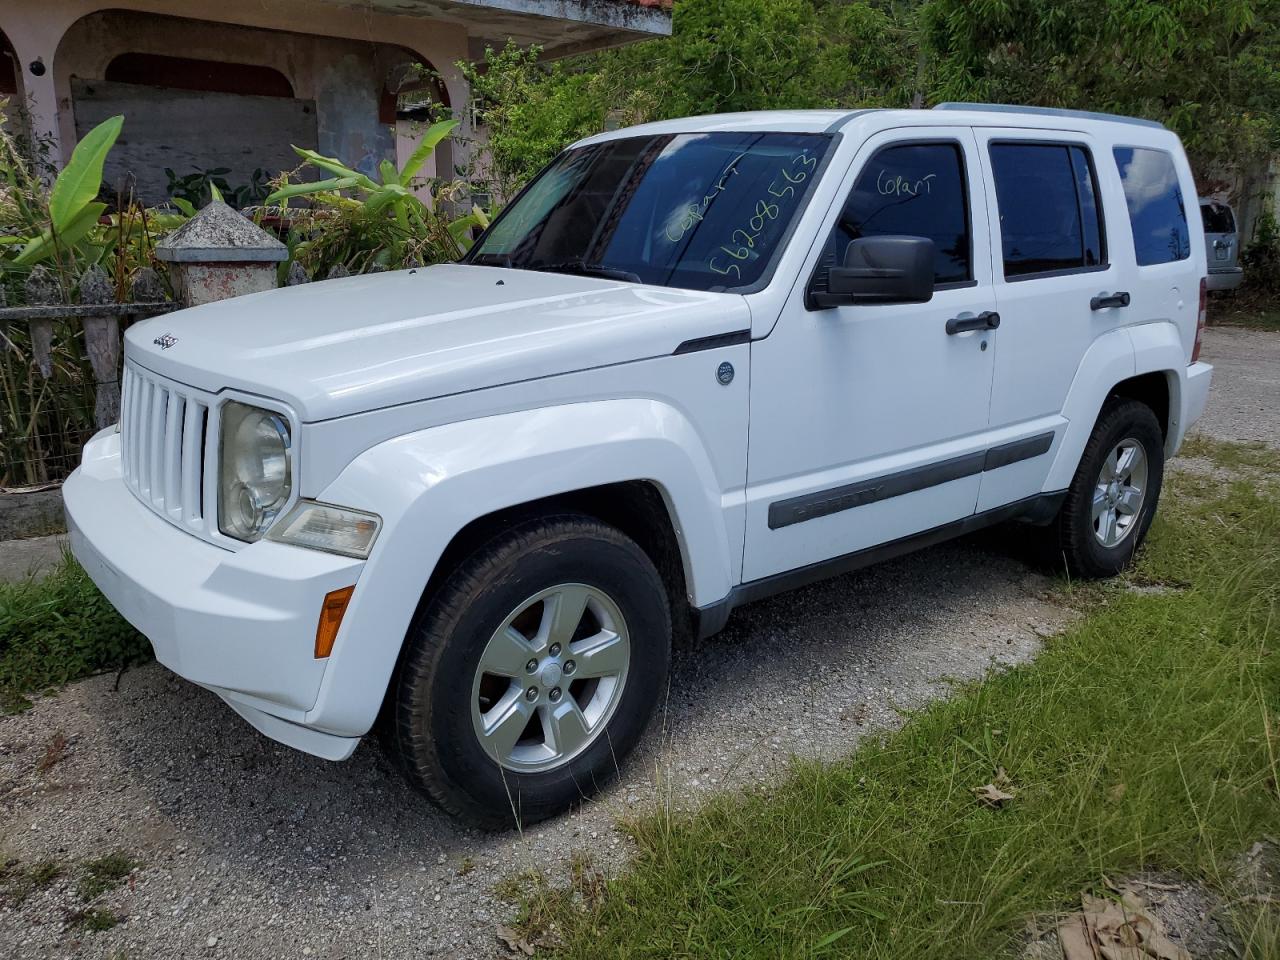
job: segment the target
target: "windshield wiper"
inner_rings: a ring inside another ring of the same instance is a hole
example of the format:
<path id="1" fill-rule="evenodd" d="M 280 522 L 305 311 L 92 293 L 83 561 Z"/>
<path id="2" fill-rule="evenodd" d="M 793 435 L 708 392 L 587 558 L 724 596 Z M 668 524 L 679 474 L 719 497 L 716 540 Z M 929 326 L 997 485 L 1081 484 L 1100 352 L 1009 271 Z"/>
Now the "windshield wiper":
<path id="1" fill-rule="evenodd" d="M 570 273 L 612 279 L 635 283 L 642 283 L 641 277 L 633 272 L 607 266 L 603 264 L 585 262 L 582 258 L 558 263 L 533 265 L 527 268 L 541 272 L 555 272 Z"/>
<path id="2" fill-rule="evenodd" d="M 494 266 L 509 268 L 512 266 L 512 257 L 508 254 L 491 254 L 479 254 L 473 257 L 469 262 L 471 265 Z"/>

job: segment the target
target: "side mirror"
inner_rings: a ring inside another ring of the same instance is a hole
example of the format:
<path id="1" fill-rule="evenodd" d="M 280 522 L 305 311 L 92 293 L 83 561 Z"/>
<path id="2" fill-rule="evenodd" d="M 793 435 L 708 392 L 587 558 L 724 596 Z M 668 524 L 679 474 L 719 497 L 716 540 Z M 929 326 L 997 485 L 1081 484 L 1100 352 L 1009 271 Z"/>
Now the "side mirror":
<path id="1" fill-rule="evenodd" d="M 828 291 L 812 295 L 817 306 L 824 307 L 853 304 L 923 303 L 931 300 L 934 290 L 935 264 L 935 247 L 932 240 L 913 236 L 878 236 L 856 239 L 847 246 L 843 266 L 829 268 Z"/>

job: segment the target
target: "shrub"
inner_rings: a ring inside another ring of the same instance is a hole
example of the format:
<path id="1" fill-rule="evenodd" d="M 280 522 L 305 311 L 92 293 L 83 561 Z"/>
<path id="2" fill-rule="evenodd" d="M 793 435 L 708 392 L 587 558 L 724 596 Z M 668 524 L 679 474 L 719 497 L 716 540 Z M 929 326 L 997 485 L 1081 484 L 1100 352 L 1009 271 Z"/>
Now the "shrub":
<path id="1" fill-rule="evenodd" d="M 1280 293 L 1280 226 L 1273 211 L 1267 210 L 1259 217 L 1252 240 L 1245 246 L 1241 254 L 1241 261 L 1245 271 L 1245 281 L 1249 289 L 1272 294 Z"/>

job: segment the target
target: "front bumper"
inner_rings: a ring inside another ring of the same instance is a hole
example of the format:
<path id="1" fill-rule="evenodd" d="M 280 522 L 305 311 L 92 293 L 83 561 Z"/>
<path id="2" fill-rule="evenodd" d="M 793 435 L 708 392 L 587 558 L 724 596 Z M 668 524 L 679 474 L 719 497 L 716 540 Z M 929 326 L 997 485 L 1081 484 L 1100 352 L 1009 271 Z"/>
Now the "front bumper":
<path id="1" fill-rule="evenodd" d="M 349 731 L 325 729 L 323 718 L 312 714 L 329 661 L 313 657 L 317 621 L 325 593 L 356 584 L 364 562 L 264 540 L 233 551 L 208 543 L 170 524 L 143 505 L 126 487 L 121 470 L 119 435 L 110 429 L 97 435 L 85 447 L 82 464 L 64 484 L 63 491 L 71 549 L 81 565 L 121 615 L 149 639 L 160 662 L 177 674 L 216 693 L 259 730 L 288 745 L 333 760 L 349 756 L 360 738 Z M 342 634 L 354 628 L 349 618 L 342 624 Z"/>

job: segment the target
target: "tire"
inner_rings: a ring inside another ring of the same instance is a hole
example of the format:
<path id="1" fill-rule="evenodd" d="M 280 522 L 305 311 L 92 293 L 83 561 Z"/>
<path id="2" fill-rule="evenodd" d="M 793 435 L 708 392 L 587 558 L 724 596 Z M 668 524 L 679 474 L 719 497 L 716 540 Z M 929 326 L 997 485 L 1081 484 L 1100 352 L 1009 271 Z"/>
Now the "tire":
<path id="1" fill-rule="evenodd" d="M 1136 400 L 1114 398 L 1105 405 L 1086 446 L 1056 522 L 1056 553 L 1071 575 L 1081 578 L 1103 578 L 1117 575 L 1127 567 L 1146 536 L 1158 504 L 1164 469 L 1164 437 L 1156 416 L 1148 406 Z M 1131 468 L 1126 479 L 1123 467 L 1128 445 L 1137 446 L 1143 465 L 1140 481 L 1137 468 Z M 1112 471 L 1111 455 L 1120 448 L 1120 471 Z M 1095 511 L 1095 500 L 1102 511 L 1101 517 Z M 1139 490 L 1135 508 L 1134 488 Z"/>
<path id="2" fill-rule="evenodd" d="M 450 574 L 413 623 L 388 695 L 382 735 L 389 754 L 412 784 L 447 812 L 488 830 L 532 824 L 565 811 L 616 777 L 623 758 L 633 749 L 666 688 L 671 652 L 671 620 L 666 588 L 648 555 L 617 530 L 585 515 L 565 514 L 525 521 L 483 544 Z M 568 626 L 579 601 L 586 603 L 575 630 Z M 554 610 L 570 611 L 558 620 Z M 512 744 L 518 726 L 524 733 Z"/>

